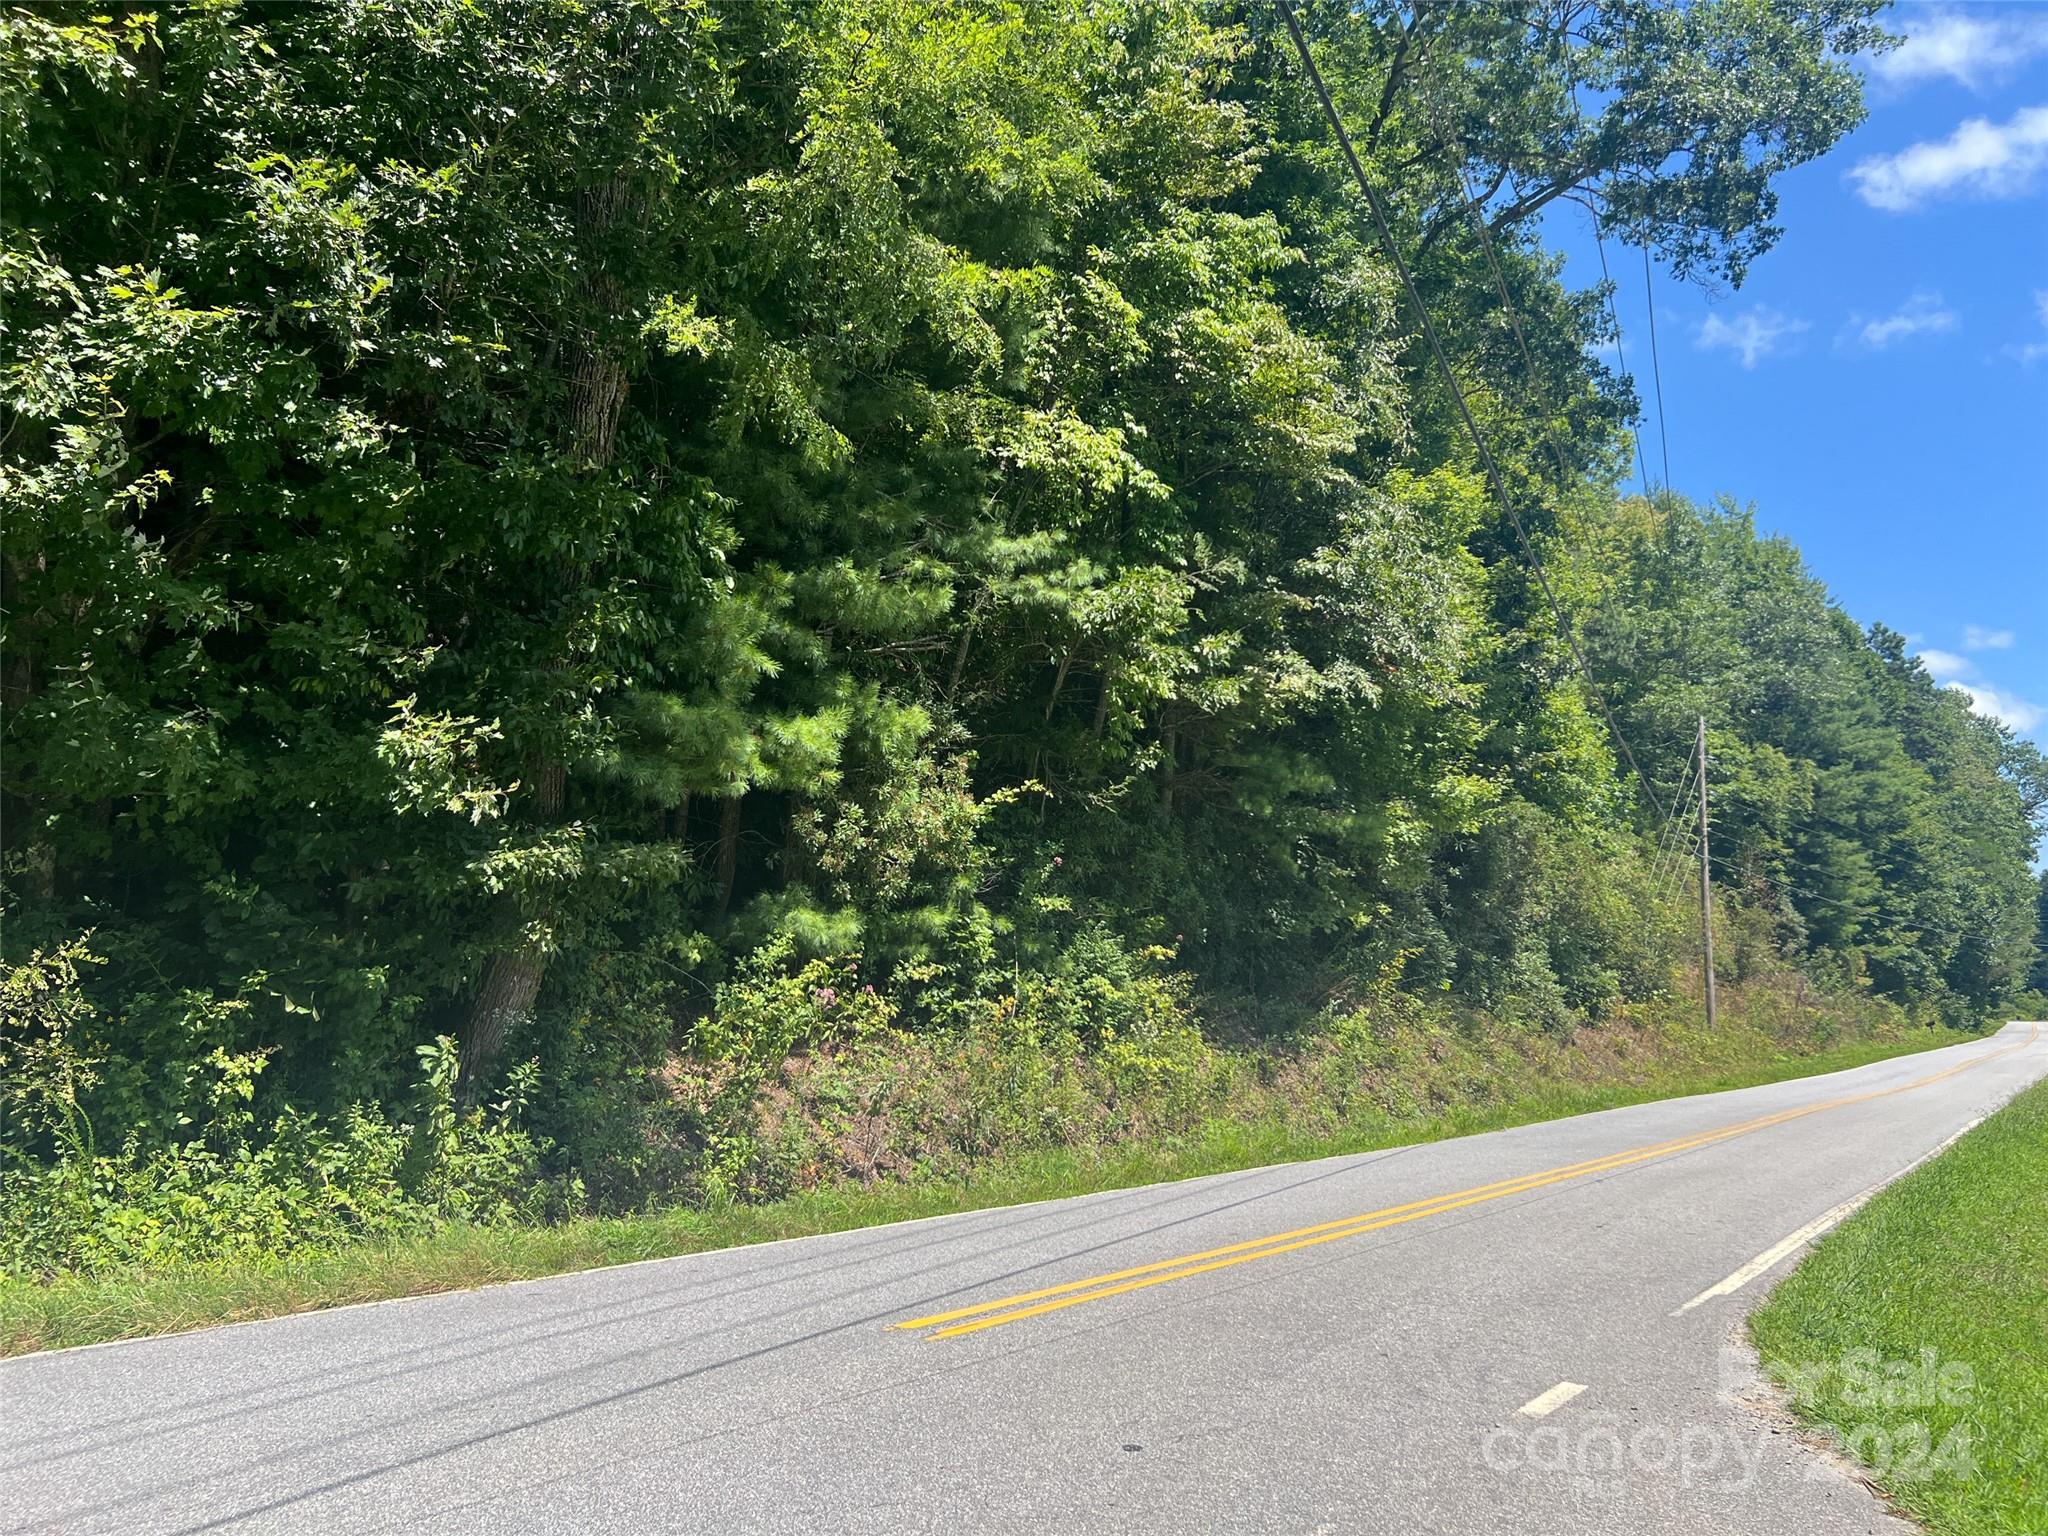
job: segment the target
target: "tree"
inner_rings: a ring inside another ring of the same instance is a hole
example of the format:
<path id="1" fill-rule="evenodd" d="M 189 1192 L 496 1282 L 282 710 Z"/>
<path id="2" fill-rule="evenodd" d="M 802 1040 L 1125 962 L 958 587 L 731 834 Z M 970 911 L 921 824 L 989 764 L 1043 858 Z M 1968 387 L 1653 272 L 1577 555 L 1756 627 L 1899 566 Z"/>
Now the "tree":
<path id="1" fill-rule="evenodd" d="M 12 7 L 0 35 L 5 490 L 0 859 L 9 958 L 94 930 L 99 1114 L 148 1138 L 174 1135 L 198 1062 L 275 1045 L 262 1094 L 315 1108 L 401 1091 L 420 1043 L 458 1033 L 471 1094 L 513 1053 L 543 1058 L 564 1133 L 633 1105 L 735 965 L 853 955 L 911 1028 L 949 1029 L 1081 953 L 1169 944 L 1218 1010 L 1274 1029 L 1383 973 L 1531 1023 L 1567 1024 L 1669 982 L 1647 845 L 1657 831 L 1497 507 L 1268 8 L 1189 0 L 829 0 L 725 6 L 686 0 L 328 0 L 294 6 Z M 1601 297 L 1564 288 L 1537 215 L 1570 197 L 1689 277 L 1735 280 L 1774 240 L 1769 186 L 1856 120 L 1852 54 L 1878 44 L 1868 4 L 1624 4 L 1310 6 L 1310 28 L 1522 516 L 1659 788 L 1670 792 L 1695 713 L 1710 715 L 1731 886 L 1816 966 L 1958 1014 L 1992 1006 L 2026 970 L 2027 864 L 2048 774 L 1879 635 L 1861 636 L 1784 547 L 1737 514 L 1616 498 L 1631 392 L 1592 360 Z"/>

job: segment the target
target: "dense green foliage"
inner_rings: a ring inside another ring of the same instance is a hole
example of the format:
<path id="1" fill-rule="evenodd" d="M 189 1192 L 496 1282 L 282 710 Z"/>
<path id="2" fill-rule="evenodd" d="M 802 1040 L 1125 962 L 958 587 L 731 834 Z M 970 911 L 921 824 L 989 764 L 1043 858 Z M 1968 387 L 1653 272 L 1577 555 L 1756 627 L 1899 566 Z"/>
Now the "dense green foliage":
<path id="1" fill-rule="evenodd" d="M 393 1125 L 375 1105 L 354 1105 L 333 1123 L 289 1105 L 261 1128 L 251 1104 L 267 1053 L 215 1051 L 193 1074 L 203 1128 L 153 1147 L 131 1132 L 116 1148 L 101 1148 L 84 1105 L 97 1076 L 78 1039 L 94 1018 L 78 972 L 93 959 L 76 944 L 10 969 L 0 984 L 12 1036 L 0 1061 L 0 1088 L 15 1137 L 46 1136 L 55 1156 L 0 1168 L 0 1272 L 37 1277 L 64 1270 L 146 1269 L 174 1263 L 244 1261 L 436 1230 L 452 1222 L 488 1225 L 545 1218 L 573 1208 L 581 1189 L 542 1178 L 539 1143 L 514 1122 L 535 1084 L 531 1063 L 513 1070 L 503 1098 L 488 1112 L 458 1107 L 456 1044 L 446 1036 L 421 1048 L 417 1122 Z"/>
<path id="2" fill-rule="evenodd" d="M 879 1029 L 933 1038 L 1057 1028 L 1108 1062 L 1182 1059 L 1197 991 L 1215 1030 L 1277 1034 L 1389 977 L 1514 1025 L 1562 1027 L 1673 987 L 1687 940 L 1651 857 L 1696 712 L 1712 721 L 1729 885 L 1757 918 L 1727 964 L 1803 956 L 1817 979 L 1958 1019 L 1995 1007 L 2033 965 L 2040 758 L 1934 685 L 1885 632 L 1862 635 L 1746 517 L 1616 497 L 1632 392 L 1594 360 L 1601 296 L 1564 289 L 1531 221 L 1569 196 L 1685 273 L 1736 279 L 1773 242 L 1771 176 L 1831 145 L 1861 112 L 1850 54 L 1880 44 L 1869 0 L 1560 6 L 1529 19 L 1484 7 L 1311 6 L 1309 23 L 1462 376 L 1656 793 L 1632 783 L 1464 440 L 1270 11 L 1216 0 L 586 0 L 222 3 L 153 9 L 23 6 L 0 18 L 0 494 L 4 494 L 4 959 L 18 965 L 90 935 L 70 1111 L 139 1167 L 179 1152 L 231 1082 L 265 1118 L 409 1100 L 421 1045 L 453 1036 L 474 1103 L 531 1060 L 533 1133 L 475 1122 L 503 1158 L 543 1158 L 608 1204 L 745 1181 L 732 1140 L 789 1053 Z M 9 1010 L 9 1073 L 53 1070 L 48 1018 Z M 69 1134 L 15 1110 L 9 1149 L 42 1160 Z"/>
<path id="3" fill-rule="evenodd" d="M 1959 693 L 1937 687 L 1897 635 L 1878 625 L 1867 636 L 1835 608 L 1783 540 L 1757 540 L 1748 515 L 1625 515 L 1587 532 L 1578 557 L 1607 571 L 1587 628 L 1624 728 L 1639 742 L 1677 742 L 1702 712 L 1710 720 L 1720 879 L 1782 919 L 1785 942 L 1835 973 L 1865 979 L 1887 995 L 1985 1008 L 2021 991 L 2037 958 L 2036 881 L 2029 868 L 2048 795 L 2048 766 L 2033 745 L 1967 711 Z"/>
<path id="4" fill-rule="evenodd" d="M 791 963 L 774 945 L 743 963 L 698 1028 L 694 1052 L 669 1064 L 665 1087 L 688 1135 L 594 1160 L 595 1188 L 544 1171 L 549 1149 L 518 1123 L 535 1069 L 522 1063 L 490 1110 L 462 1109 L 455 1097 L 456 1051 L 447 1036 L 419 1049 L 424 1079 L 410 1124 L 369 1103 L 329 1120 L 289 1106 L 261 1130 L 251 1104 L 262 1055 L 217 1056 L 202 1065 L 205 1120 L 168 1146 L 99 1148 L 78 1105 L 94 1069 L 75 1047 L 95 1023 L 79 974 L 91 961 L 74 946 L 10 970 L 0 1000 L 34 1029 L 35 1049 L 0 1061 L 9 1108 L 49 1134 L 58 1155 L 0 1169 L 0 1353 L 72 1341 L 196 1323 L 676 1252 L 923 1214 L 1408 1143 L 1664 1096 L 1737 1087 L 1975 1038 L 1920 1025 L 1880 996 L 1816 992 L 1798 971 L 1773 962 L 1724 989 L 1714 1029 L 1682 994 L 1625 1004 L 1574 1030 L 1477 1028 L 1453 999 L 1403 991 L 1391 972 L 1286 1036 L 1216 1042 L 1201 1029 L 1186 982 L 1101 947 L 1061 973 L 1027 977 L 983 1019 L 945 1031 L 906 1030 L 883 994 L 855 989 L 849 961 Z M 1725 937 L 1739 952 L 1768 943 L 1767 914 L 1740 910 Z M 623 1225 L 577 1207 L 623 1207 L 639 1191 L 667 1196 Z"/>

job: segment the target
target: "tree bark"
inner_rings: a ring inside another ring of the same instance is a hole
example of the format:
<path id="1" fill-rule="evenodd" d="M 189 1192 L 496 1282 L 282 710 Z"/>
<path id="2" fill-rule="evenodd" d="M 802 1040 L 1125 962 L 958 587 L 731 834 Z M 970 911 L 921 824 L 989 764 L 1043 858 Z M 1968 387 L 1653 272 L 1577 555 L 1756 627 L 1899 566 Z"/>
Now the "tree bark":
<path id="1" fill-rule="evenodd" d="M 1062 655 L 1058 663 L 1052 687 L 1044 710 L 1043 719 L 1049 722 L 1063 690 L 1073 659 L 1072 652 Z"/>
<path id="2" fill-rule="evenodd" d="M 1162 735 L 1163 754 L 1161 791 L 1159 804 L 1162 819 L 1169 819 L 1173 816 L 1177 769 L 1177 729 L 1171 722 L 1163 724 Z"/>
<path id="3" fill-rule="evenodd" d="M 723 918 L 729 910 L 736 880 L 737 864 L 743 795 L 735 795 L 724 800 L 721 816 L 717 865 L 719 888 L 718 917 Z"/>
<path id="4" fill-rule="evenodd" d="M 784 887 L 802 882 L 812 873 L 812 851 L 800 830 L 802 820 L 811 807 L 807 797 L 792 794 L 785 823 L 785 833 L 781 859 L 781 877 Z"/>
<path id="5" fill-rule="evenodd" d="M 584 242 L 591 255 L 586 314 L 573 323 L 569 347 L 568 451 L 586 470 L 601 471 L 611 463 L 628 386 L 626 366 L 600 326 L 623 309 L 623 292 L 605 264 L 605 247 L 633 206 L 633 188 L 624 176 L 578 194 L 577 215 Z M 490 957 L 462 1034 L 459 1077 L 465 1099 L 473 1102 L 494 1068 L 512 1025 L 531 1016 L 545 977 L 546 955 L 537 945 L 523 941 Z M 560 821 L 566 797 L 566 766 L 558 760 L 544 759 L 534 766 L 533 818 L 539 826 L 548 826 Z M 566 561 L 557 572 L 557 589 L 571 593 L 582 585 L 582 568 Z"/>
<path id="6" fill-rule="evenodd" d="M 545 962 L 538 950 L 527 948 L 497 952 L 489 961 L 461 1041 L 459 1075 L 465 1101 L 474 1102 L 499 1055 L 512 1026 L 530 1016 L 544 978 Z"/>
<path id="7" fill-rule="evenodd" d="M 970 620 L 962 629 L 953 660 L 946 690 L 946 697 L 949 703 L 955 698 L 961 683 L 968 658 L 975 624 Z"/>
<path id="8" fill-rule="evenodd" d="M 1105 664 L 1099 675 L 1099 690 L 1091 730 L 1094 738 L 1100 740 L 1104 734 L 1115 672 L 1114 668 Z"/>
<path id="9" fill-rule="evenodd" d="M 1053 684 L 1043 712 L 1043 719 L 1048 724 L 1060 698 L 1073 660 L 1072 652 L 1062 655 L 1057 665 Z M 1026 776 L 1030 779 L 1038 778 L 1043 758 L 1043 742 L 1033 744 Z"/>
<path id="10" fill-rule="evenodd" d="M 458 1077 L 466 1098 L 473 1100 L 501 1053 L 510 1028 L 531 1015 L 545 974 L 545 956 L 531 944 L 495 953 L 488 963 L 461 1040 Z M 541 764 L 535 777 L 535 817 L 545 825 L 559 817 L 566 789 L 566 774 L 561 764 Z"/>

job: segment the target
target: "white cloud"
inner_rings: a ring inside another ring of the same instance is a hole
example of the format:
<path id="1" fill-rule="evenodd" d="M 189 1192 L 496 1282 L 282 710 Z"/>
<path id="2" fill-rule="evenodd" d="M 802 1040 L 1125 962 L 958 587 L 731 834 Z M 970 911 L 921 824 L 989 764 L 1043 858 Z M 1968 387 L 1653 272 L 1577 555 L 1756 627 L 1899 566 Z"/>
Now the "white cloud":
<path id="1" fill-rule="evenodd" d="M 1960 193 L 1985 198 L 2014 198 L 2030 193 L 2043 166 L 2048 164 L 2048 104 L 2023 108 L 2001 125 L 1982 117 L 1967 119 L 1945 140 L 1918 142 L 1893 155 L 1868 157 L 1848 172 L 1862 198 L 1872 206 L 1891 212 L 1907 212 L 1933 197 Z"/>
<path id="2" fill-rule="evenodd" d="M 1726 349 L 1738 352 L 1744 369 L 1753 369 L 1758 361 L 1779 351 L 1785 340 L 1809 329 L 1808 322 L 1786 316 L 1781 312 L 1764 305 L 1756 305 L 1728 319 L 1710 314 L 1703 323 L 1695 339 L 1696 346 L 1703 349 Z"/>
<path id="3" fill-rule="evenodd" d="M 1917 335 L 1942 333 L 1955 329 L 1960 320 L 1956 312 L 1945 307 L 1939 293 L 1922 291 L 1915 293 L 1890 315 L 1875 319 L 1865 319 L 1859 315 L 1852 315 L 1850 322 L 1853 335 L 1866 347 L 1879 351 L 1900 340 Z"/>
<path id="4" fill-rule="evenodd" d="M 2048 717 L 2047 709 L 2013 695 L 1977 676 L 1975 664 L 1966 657 L 1936 649 L 1924 649 L 1914 653 L 1933 679 L 1965 696 L 1976 713 L 2000 721 L 2018 733 L 2030 733 Z M 1970 645 L 1972 636 L 1988 636 L 1988 648 L 2003 648 L 2000 642 L 2010 645 L 2011 637 L 2007 632 L 1987 632 L 1970 625 L 1965 632 L 1965 644 Z"/>
<path id="5" fill-rule="evenodd" d="M 1937 649 L 1926 649 L 1917 653 L 1919 659 L 1932 677 L 1939 681 L 1950 681 L 1967 675 L 1974 670 L 1973 665 L 1967 658 Z"/>
<path id="6" fill-rule="evenodd" d="M 1972 89 L 2007 77 L 2033 57 L 2048 52 L 2048 12 L 2013 9 L 1995 13 L 1944 8 L 1929 8 L 1914 14 L 1901 47 L 1870 61 L 1871 74 L 1895 85 L 1945 77 Z"/>
<path id="7" fill-rule="evenodd" d="M 1986 684 L 1951 681 L 1945 685 L 1965 695 L 1976 713 L 1996 719 L 2018 733 L 2031 733 L 2048 715 L 2041 707 Z"/>
<path id="8" fill-rule="evenodd" d="M 2014 645 L 2015 635 L 2011 630 L 1994 630 L 1974 624 L 1965 625 L 1962 644 L 1966 650 L 1972 651 L 2009 649 Z"/>
<path id="9" fill-rule="evenodd" d="M 2005 354 L 2016 359 L 2024 366 L 2030 366 L 2048 356 L 2048 339 L 2039 339 L 2022 343 L 2009 343 L 2002 349 Z M 2048 330 L 2048 289 L 2034 290 L 2033 297 L 2037 315 L 2044 330 Z"/>

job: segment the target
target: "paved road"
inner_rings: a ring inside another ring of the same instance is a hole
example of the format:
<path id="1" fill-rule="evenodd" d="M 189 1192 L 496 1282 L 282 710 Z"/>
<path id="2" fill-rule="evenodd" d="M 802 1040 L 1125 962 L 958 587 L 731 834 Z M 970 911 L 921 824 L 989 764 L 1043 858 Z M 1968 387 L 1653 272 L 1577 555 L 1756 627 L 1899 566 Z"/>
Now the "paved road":
<path id="1" fill-rule="evenodd" d="M 1862 1487 L 1753 1411 L 1738 1322 L 1789 1259 L 1739 1288 L 1697 1299 L 1838 1206 L 1899 1172 L 2048 1070 L 2048 1030 L 2014 1025 L 1994 1039 L 1824 1077 L 1661 1103 L 1423 1146 L 0 1363 L 0 1531 L 71 1532 L 1317 1531 L 1595 1536 L 1676 1532 L 1820 1535 L 1903 1531 Z"/>

